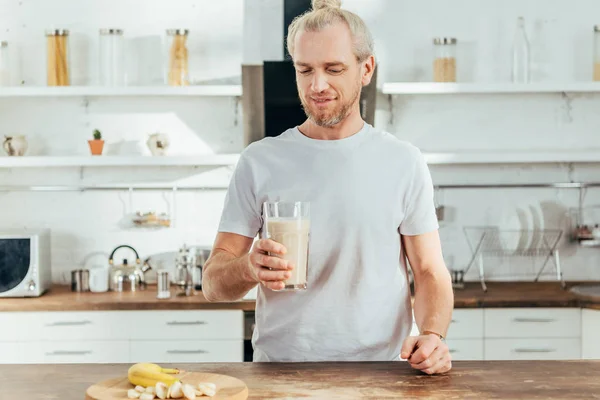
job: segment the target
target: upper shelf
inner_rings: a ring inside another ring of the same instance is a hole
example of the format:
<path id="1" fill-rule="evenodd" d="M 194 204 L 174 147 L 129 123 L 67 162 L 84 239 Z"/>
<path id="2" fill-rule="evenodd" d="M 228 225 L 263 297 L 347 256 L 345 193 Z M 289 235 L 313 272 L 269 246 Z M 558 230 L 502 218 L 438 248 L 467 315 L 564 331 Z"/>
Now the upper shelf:
<path id="1" fill-rule="evenodd" d="M 382 85 L 382 93 L 387 94 L 492 94 L 517 94 L 538 93 L 589 92 L 600 92 L 600 82 L 542 83 L 517 84 L 509 83 L 447 83 L 425 82 L 389 82 Z"/>
<path id="2" fill-rule="evenodd" d="M 92 86 L 75 86 L 53 87 L 42 86 L 36 87 L 17 86 L 13 87 L 0 87 L 0 97 L 49 97 L 102 96 L 106 97 L 113 96 L 229 96 L 233 97 L 242 95 L 242 89 L 241 85 L 197 85 L 193 86 L 183 86 L 179 87 L 167 86 L 136 86 L 114 87 Z"/>
<path id="3" fill-rule="evenodd" d="M 201 154 L 192 156 L 90 156 L 33 156 L 11 157 L 0 157 L 0 168 L 25 167 L 134 167 L 138 166 L 142 167 L 149 166 L 161 167 L 165 166 L 182 167 L 209 166 L 214 167 L 235 165 L 238 161 L 239 155 L 235 154 Z"/>
<path id="4" fill-rule="evenodd" d="M 456 164 L 498 164 L 553 163 L 600 163 L 600 150 L 598 151 L 526 151 L 517 152 L 513 151 L 480 151 L 437 153 L 430 153 L 424 152 L 423 154 L 428 164 L 433 165 Z"/>

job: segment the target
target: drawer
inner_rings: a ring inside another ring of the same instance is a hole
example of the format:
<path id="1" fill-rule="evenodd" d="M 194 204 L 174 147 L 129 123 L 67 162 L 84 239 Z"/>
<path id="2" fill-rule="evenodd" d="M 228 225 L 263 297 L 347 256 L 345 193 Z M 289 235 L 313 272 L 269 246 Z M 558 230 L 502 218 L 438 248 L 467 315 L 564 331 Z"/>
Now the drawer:
<path id="1" fill-rule="evenodd" d="M 483 338 L 484 324 L 484 309 L 476 309 L 470 310 L 457 309 L 453 310 L 452 319 L 448 329 L 447 338 L 459 339 L 470 338 L 481 339 Z"/>
<path id="2" fill-rule="evenodd" d="M 448 339 L 447 342 L 451 356 L 452 356 L 452 360 L 484 360 L 484 343 L 483 339 Z"/>
<path id="3" fill-rule="evenodd" d="M 15 329 L 0 329 L 0 341 L 13 340 L 24 341 L 47 340 L 99 340 L 128 339 L 128 332 L 127 328 L 130 323 L 127 312 L 112 312 L 97 311 L 93 312 L 28 312 L 4 313 L 0 315 L 0 326 L 9 326 Z"/>
<path id="4" fill-rule="evenodd" d="M 128 363 L 130 358 L 129 351 L 129 341 L 124 341 L 45 341 L 39 343 L 40 349 L 36 362 L 45 363 Z"/>
<path id="5" fill-rule="evenodd" d="M 549 338 L 580 338 L 581 334 L 581 310 L 569 308 L 515 308 L 513 309 L 486 309 L 484 312 L 485 322 L 484 321 L 485 338 L 525 338 L 529 337 L 536 338 L 544 337 Z"/>
<path id="6" fill-rule="evenodd" d="M 486 360 L 573 360 L 581 358 L 581 340 L 573 338 L 532 338 L 528 339 L 485 339 L 484 355 Z"/>
<path id="7" fill-rule="evenodd" d="M 36 354 L 38 353 L 39 349 L 36 343 L 16 342 L 0 342 L 0 364 L 26 364 L 35 362 Z"/>
<path id="8" fill-rule="evenodd" d="M 144 311 L 136 312 L 130 327 L 132 340 L 138 339 L 147 340 L 184 339 L 196 340 L 200 339 L 219 340 L 243 340 L 243 324 L 244 320 L 243 311 L 233 310 L 205 311 Z"/>
<path id="9" fill-rule="evenodd" d="M 130 349 L 131 357 L 130 362 L 134 363 L 141 362 L 170 363 L 224 362 L 243 362 L 243 340 L 222 340 L 214 341 L 206 340 L 202 341 L 198 340 L 178 340 L 176 341 L 139 341 L 131 342 Z"/>

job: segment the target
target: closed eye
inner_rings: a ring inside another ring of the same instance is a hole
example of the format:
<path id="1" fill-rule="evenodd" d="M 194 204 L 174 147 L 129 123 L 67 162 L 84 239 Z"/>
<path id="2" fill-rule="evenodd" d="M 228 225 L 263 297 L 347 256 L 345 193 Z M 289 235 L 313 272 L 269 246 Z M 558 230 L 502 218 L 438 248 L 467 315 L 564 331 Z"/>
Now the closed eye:
<path id="1" fill-rule="evenodd" d="M 298 74 L 299 73 L 303 75 L 306 75 L 310 73 L 313 70 L 308 69 L 306 70 L 298 70 Z"/>

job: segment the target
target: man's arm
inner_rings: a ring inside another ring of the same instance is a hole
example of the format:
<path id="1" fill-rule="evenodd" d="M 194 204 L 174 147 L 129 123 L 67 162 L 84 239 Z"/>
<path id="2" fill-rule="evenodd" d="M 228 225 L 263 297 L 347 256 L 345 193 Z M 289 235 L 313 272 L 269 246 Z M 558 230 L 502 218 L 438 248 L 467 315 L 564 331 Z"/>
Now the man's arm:
<path id="1" fill-rule="evenodd" d="M 421 333 L 428 331 L 440 334 L 445 338 L 452 316 L 452 311 L 454 307 L 454 299 L 451 278 L 444 261 L 438 231 L 414 236 L 403 236 L 404 247 L 414 276 L 415 295 L 414 306 L 414 312 L 417 325 Z"/>
<path id="2" fill-rule="evenodd" d="M 218 232 L 211 255 L 203 267 L 202 291 L 206 299 L 211 302 L 224 301 L 236 301 L 241 299 L 254 287 L 260 282 L 267 287 L 276 290 L 284 288 L 284 281 L 291 276 L 290 270 L 294 268 L 289 262 L 269 253 L 279 255 L 284 254 L 286 250 L 284 246 L 269 239 L 262 239 L 257 241 L 250 251 L 254 239 L 242 235 L 224 232 Z"/>
<path id="3" fill-rule="evenodd" d="M 402 348 L 401 357 L 408 360 L 413 368 L 421 370 L 426 373 L 430 374 L 446 372 L 451 369 L 451 359 L 447 345 L 441 342 L 438 335 L 445 337 L 451 320 L 454 303 L 454 299 L 450 275 L 443 259 L 438 231 L 436 230 L 425 234 L 412 236 L 402 235 L 403 245 L 414 275 L 415 294 L 414 309 L 415 317 L 421 336 L 407 338 Z"/>

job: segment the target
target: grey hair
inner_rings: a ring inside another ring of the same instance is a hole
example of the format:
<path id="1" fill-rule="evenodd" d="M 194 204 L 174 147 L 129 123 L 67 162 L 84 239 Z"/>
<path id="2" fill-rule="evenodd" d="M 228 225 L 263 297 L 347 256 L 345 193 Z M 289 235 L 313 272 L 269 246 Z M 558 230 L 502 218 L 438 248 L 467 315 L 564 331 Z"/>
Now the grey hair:
<path id="1" fill-rule="evenodd" d="M 295 18 L 290 25 L 288 30 L 287 45 L 288 52 L 293 58 L 295 41 L 296 36 L 302 31 L 317 32 L 337 22 L 342 22 L 346 24 L 350 30 L 354 45 L 354 53 L 359 63 L 365 60 L 370 56 L 374 54 L 374 44 L 372 36 L 364 21 L 356 14 L 346 10 L 341 9 L 341 0 L 312 0 L 312 10 L 309 11 Z"/>

